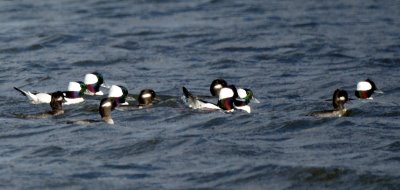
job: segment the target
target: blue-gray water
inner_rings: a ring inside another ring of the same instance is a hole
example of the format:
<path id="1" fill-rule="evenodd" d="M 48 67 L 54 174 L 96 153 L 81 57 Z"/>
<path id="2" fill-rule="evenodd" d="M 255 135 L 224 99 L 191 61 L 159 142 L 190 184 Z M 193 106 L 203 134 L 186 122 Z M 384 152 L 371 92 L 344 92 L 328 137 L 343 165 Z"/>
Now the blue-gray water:
<path id="1" fill-rule="evenodd" d="M 201 0 L 197 1 L 160 0 L 112 1 L 93 0 L 35 1 L 0 1 L 0 123 L 0 189 L 264 189 L 400 189 L 400 113 L 399 108 L 400 86 L 400 2 L 395 0 L 381 1 L 366 0 L 312 1 Z M 123 84 L 134 95 L 144 88 L 152 88 L 160 95 L 174 97 L 149 109 L 125 111 L 115 110 L 112 114 L 116 124 L 112 127 L 103 123 L 79 124 L 73 121 L 87 119 L 100 120 L 96 109 L 100 99 L 90 98 L 82 105 L 63 106 L 66 112 L 63 116 L 33 119 L 26 116 L 50 110 L 49 105 L 32 105 L 12 87 L 17 86 L 27 90 L 46 91 L 65 90 L 69 81 L 82 80 L 85 74 L 94 71 L 102 72 L 107 84 Z M 179 99 L 183 85 L 195 94 L 208 95 L 209 83 L 218 76 L 238 86 L 251 88 L 261 103 L 252 105 L 253 113 L 236 112 L 232 113 L 194 111 L 185 107 Z M 353 111 L 351 117 L 322 119 L 306 116 L 309 112 L 331 108 L 329 100 L 337 87 L 348 91 L 352 99 L 357 81 L 371 78 L 385 94 L 375 95 L 374 101 L 353 100 L 348 106 Z"/>

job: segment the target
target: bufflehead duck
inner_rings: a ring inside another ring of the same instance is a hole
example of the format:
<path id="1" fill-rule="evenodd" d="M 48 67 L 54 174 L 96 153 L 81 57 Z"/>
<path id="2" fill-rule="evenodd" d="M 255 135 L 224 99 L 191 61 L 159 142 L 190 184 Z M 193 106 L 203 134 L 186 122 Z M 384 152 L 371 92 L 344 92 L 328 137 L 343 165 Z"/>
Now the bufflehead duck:
<path id="1" fill-rule="evenodd" d="M 83 95 L 86 90 L 86 85 L 81 81 L 76 81 L 74 82 L 69 82 L 68 89 L 67 91 L 63 92 L 65 97 L 65 100 L 63 104 L 67 105 L 70 104 L 74 104 L 84 102 Z M 28 98 L 32 104 L 38 104 L 47 103 L 47 104 L 51 102 L 51 93 L 32 93 L 28 91 L 25 91 L 19 88 L 15 87 L 14 88 L 14 89 L 20 92 L 20 93 Z"/>
<path id="2" fill-rule="evenodd" d="M 245 111 L 249 113 L 251 113 L 251 109 L 249 105 L 250 101 L 252 98 L 252 91 L 250 90 L 246 91 L 246 90 L 241 88 L 237 89 L 233 86 L 231 88 L 236 92 L 234 96 L 234 104 L 233 104 L 236 109 L 244 110 Z"/>
<path id="3" fill-rule="evenodd" d="M 48 93 L 37 93 L 35 92 L 31 93 L 30 91 L 26 91 L 16 87 L 13 88 L 18 91 L 24 96 L 28 97 L 28 98 L 32 104 L 39 104 L 46 103 L 50 103 L 51 99 L 51 95 Z"/>
<path id="4" fill-rule="evenodd" d="M 220 107 L 212 103 L 210 103 L 200 99 L 197 97 L 193 95 L 184 87 L 182 87 L 183 93 L 183 95 L 181 99 L 187 104 L 189 108 L 195 109 L 212 110 L 217 110 L 221 109 Z"/>
<path id="5" fill-rule="evenodd" d="M 260 103 L 260 102 L 256 97 L 255 99 L 254 94 L 252 90 L 245 88 L 238 88 L 237 91 L 238 96 L 239 100 L 246 102 L 247 104 L 251 102 L 256 103 Z"/>
<path id="6" fill-rule="evenodd" d="M 81 81 L 77 81 L 73 82 L 70 82 L 68 86 L 68 90 L 65 93 L 65 105 L 81 103 L 82 102 L 84 102 L 84 100 L 83 96 L 86 90 L 86 85 Z"/>
<path id="7" fill-rule="evenodd" d="M 64 110 L 63 110 L 62 106 L 64 99 L 64 92 L 58 91 L 50 94 L 51 100 L 49 104 L 51 108 L 51 111 L 47 111 L 47 112 L 29 115 L 19 115 L 19 117 L 27 119 L 42 119 L 47 118 L 50 116 L 56 116 L 64 114 Z"/>
<path id="8" fill-rule="evenodd" d="M 236 93 L 240 99 L 245 99 L 247 103 L 247 104 L 251 102 L 256 103 L 260 103 L 254 96 L 253 92 L 249 89 L 245 88 L 238 88 Z M 212 95 L 213 96 L 217 96 L 219 95 L 219 91 L 224 87 L 226 87 L 228 86 L 227 82 L 223 79 L 217 79 L 213 80 L 210 86 L 210 91 Z"/>
<path id="9" fill-rule="evenodd" d="M 153 102 L 156 96 L 156 94 L 154 90 L 150 89 L 143 89 L 140 93 L 138 97 L 139 106 L 144 106 L 151 105 Z"/>
<path id="10" fill-rule="evenodd" d="M 138 96 L 137 101 L 138 99 L 138 104 L 136 105 L 121 105 L 119 106 L 119 110 L 123 110 L 132 108 L 134 109 L 139 108 L 143 108 L 152 105 L 154 100 L 156 96 L 156 94 L 154 90 L 150 89 L 143 89 Z"/>
<path id="11" fill-rule="evenodd" d="M 54 92 L 51 94 L 51 98 L 50 107 L 53 109 L 47 113 L 53 115 L 56 115 L 54 116 L 64 114 L 64 111 L 62 107 L 62 104 L 65 99 L 64 98 L 64 93 L 60 91 L 56 91 L 58 92 Z"/>
<path id="12" fill-rule="evenodd" d="M 213 96 L 218 96 L 219 94 L 219 92 L 222 88 L 227 86 L 228 85 L 226 81 L 223 79 L 217 79 L 213 80 L 210 86 L 210 92 L 212 95 Z"/>
<path id="13" fill-rule="evenodd" d="M 114 122 L 111 116 L 112 109 L 113 111 L 117 105 L 116 100 L 115 102 L 113 98 L 103 98 L 100 103 L 99 108 L 99 113 L 103 121 L 108 124 L 114 124 Z"/>
<path id="14" fill-rule="evenodd" d="M 375 84 L 372 80 L 368 79 L 364 80 L 366 81 L 361 81 L 357 83 L 357 88 L 355 92 L 355 96 L 361 99 L 372 99 L 371 95 L 375 92 L 379 93 L 383 93 L 382 91 L 378 90 Z"/>
<path id="15" fill-rule="evenodd" d="M 226 111 L 229 112 L 233 112 L 235 107 L 234 103 L 237 96 L 236 89 L 233 85 L 230 85 L 230 86 L 222 88 L 219 93 L 219 99 L 217 104 L 221 109 Z M 241 109 L 249 112 L 247 113 L 251 113 L 245 108 Z M 246 105 L 247 107 L 249 106 L 247 105 Z"/>
<path id="16" fill-rule="evenodd" d="M 210 103 L 200 99 L 197 97 L 193 95 L 184 87 L 182 88 L 183 90 L 184 96 L 182 96 L 182 100 L 191 108 L 193 109 L 208 110 L 224 110 L 228 112 L 232 112 L 235 108 L 244 110 L 250 113 L 249 109 L 245 109 L 249 106 L 247 105 L 240 105 L 236 106 L 234 105 L 237 94 L 235 94 L 235 90 L 234 86 L 230 86 L 221 88 L 219 91 L 219 99 L 217 104 Z M 246 106 L 246 108 L 244 107 L 240 107 L 242 106 Z"/>
<path id="17" fill-rule="evenodd" d="M 318 117 L 337 117 L 348 116 L 349 112 L 345 107 L 344 104 L 349 100 L 347 92 L 344 90 L 336 89 L 333 95 L 332 102 L 333 108 L 335 109 L 331 110 L 321 111 L 316 112 L 312 112 L 310 115 Z"/>
<path id="18" fill-rule="evenodd" d="M 129 105 L 129 103 L 125 101 L 128 95 L 128 91 L 126 87 L 119 85 L 112 85 L 110 88 L 108 97 L 113 99 L 117 105 Z"/>
<path id="19" fill-rule="evenodd" d="M 103 76 L 100 73 L 96 72 L 92 72 L 94 73 L 89 73 L 85 75 L 84 82 L 87 88 L 87 89 L 85 92 L 86 95 L 104 95 L 104 94 L 100 89 L 104 82 Z"/>

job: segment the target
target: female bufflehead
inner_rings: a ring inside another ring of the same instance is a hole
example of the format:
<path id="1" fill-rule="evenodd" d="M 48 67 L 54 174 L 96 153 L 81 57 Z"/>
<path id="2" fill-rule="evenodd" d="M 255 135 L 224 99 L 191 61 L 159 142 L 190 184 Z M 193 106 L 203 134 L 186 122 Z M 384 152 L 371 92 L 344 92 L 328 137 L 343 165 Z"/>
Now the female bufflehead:
<path id="1" fill-rule="evenodd" d="M 67 91 L 63 92 L 65 97 L 65 100 L 63 104 L 67 105 L 70 104 L 74 104 L 84 102 L 83 95 L 86 90 L 86 85 L 81 81 L 76 81 L 74 82 L 69 82 L 68 89 Z M 25 91 L 19 88 L 15 87 L 14 88 L 14 89 L 20 92 L 20 93 L 28 98 L 32 104 L 38 104 L 47 103 L 47 104 L 51 102 L 51 93 L 32 93 L 28 91 Z"/>
<path id="2" fill-rule="evenodd" d="M 64 92 L 58 91 L 50 94 L 51 100 L 49 104 L 52 110 L 42 113 L 27 115 L 19 115 L 19 117 L 27 119 L 42 119 L 47 118 L 50 116 L 56 116 L 64 114 L 64 111 L 62 107 L 62 104 L 64 100 Z"/>
<path id="3" fill-rule="evenodd" d="M 138 105 L 121 105 L 117 98 L 112 97 L 104 98 L 101 101 L 99 107 L 99 113 L 101 117 L 104 122 L 110 124 L 114 124 L 114 122 L 111 116 L 111 112 L 117 107 L 122 106 L 122 108 L 129 108 L 131 107 L 140 108 L 151 105 L 156 95 L 154 90 L 150 89 L 145 89 L 140 92 L 138 99 L 139 103 Z"/>
<path id="4" fill-rule="evenodd" d="M 152 104 L 156 96 L 156 94 L 154 90 L 150 89 L 143 89 L 140 93 L 138 97 L 139 106 L 147 106 Z"/>
<path id="5" fill-rule="evenodd" d="M 357 88 L 355 92 L 355 96 L 361 99 L 372 99 L 371 95 L 375 92 L 379 93 L 383 93 L 382 91 L 378 90 L 375 84 L 372 80 L 368 79 L 364 80 L 366 81 L 361 81 L 357 83 Z"/>
<path id="6" fill-rule="evenodd" d="M 143 108 L 152 105 L 154 100 L 156 96 L 156 94 L 154 90 L 150 89 L 142 89 L 140 93 L 137 98 L 138 102 L 138 104 L 136 105 L 122 105 L 118 108 L 120 108 L 123 110 L 125 110 L 127 108 Z"/>
<path id="7" fill-rule="evenodd" d="M 85 75 L 84 82 L 87 88 L 86 92 L 84 93 L 87 95 L 104 95 L 104 94 L 100 89 L 104 82 L 103 76 L 100 73 L 96 72 L 92 72 L 94 73 L 89 73 Z"/>
<path id="8" fill-rule="evenodd" d="M 213 80 L 210 86 L 210 91 L 213 97 L 214 96 L 218 96 L 219 94 L 219 92 L 222 88 L 227 86 L 228 85 L 226 81 L 223 79 L 217 79 Z"/>
<path id="9" fill-rule="evenodd" d="M 65 99 L 64 98 L 64 93 L 60 91 L 56 91 L 58 92 L 54 92 L 51 94 L 51 98 L 50 107 L 53 109 L 47 113 L 53 115 L 56 115 L 54 116 L 64 114 L 64 111 L 62 107 L 62 104 Z"/>
<path id="10" fill-rule="evenodd" d="M 111 116 L 111 112 L 117 107 L 116 101 L 113 100 L 113 98 L 103 98 L 100 103 L 99 108 L 99 113 L 101 117 L 104 122 L 110 124 L 114 124 L 114 122 Z"/>
<path id="11" fill-rule="evenodd" d="M 312 112 L 310 115 L 318 117 L 337 117 L 348 116 L 349 112 L 345 107 L 344 104 L 349 100 L 347 92 L 344 90 L 336 89 L 333 95 L 332 102 L 333 108 L 335 109 L 331 110 L 321 111 L 316 112 Z"/>

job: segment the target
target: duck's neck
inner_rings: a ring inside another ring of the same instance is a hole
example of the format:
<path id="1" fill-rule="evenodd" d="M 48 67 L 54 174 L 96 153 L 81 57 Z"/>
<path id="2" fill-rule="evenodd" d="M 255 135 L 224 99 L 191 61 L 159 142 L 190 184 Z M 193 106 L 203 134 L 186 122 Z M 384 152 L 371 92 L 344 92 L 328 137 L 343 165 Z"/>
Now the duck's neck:
<path id="1" fill-rule="evenodd" d="M 221 109 L 226 110 L 230 110 L 234 109 L 233 103 L 234 103 L 233 99 L 231 98 L 224 98 L 226 99 L 222 99 L 218 101 L 218 105 Z"/>
<path id="2" fill-rule="evenodd" d="M 76 98 L 81 98 L 83 96 L 83 92 L 79 91 L 66 91 L 65 96 L 67 98 L 73 99 Z"/>

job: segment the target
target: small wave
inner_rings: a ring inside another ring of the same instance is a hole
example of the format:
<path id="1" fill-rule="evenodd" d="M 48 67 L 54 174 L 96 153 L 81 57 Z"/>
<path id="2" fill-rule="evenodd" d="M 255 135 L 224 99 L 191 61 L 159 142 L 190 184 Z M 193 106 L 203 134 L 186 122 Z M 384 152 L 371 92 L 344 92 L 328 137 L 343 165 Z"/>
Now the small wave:
<path id="1" fill-rule="evenodd" d="M 66 152 L 62 147 L 56 146 L 47 146 L 49 147 L 40 148 L 32 152 L 29 156 L 30 157 L 61 157 L 65 155 L 66 153 Z"/>

